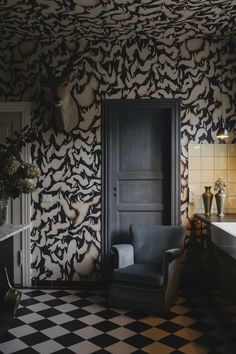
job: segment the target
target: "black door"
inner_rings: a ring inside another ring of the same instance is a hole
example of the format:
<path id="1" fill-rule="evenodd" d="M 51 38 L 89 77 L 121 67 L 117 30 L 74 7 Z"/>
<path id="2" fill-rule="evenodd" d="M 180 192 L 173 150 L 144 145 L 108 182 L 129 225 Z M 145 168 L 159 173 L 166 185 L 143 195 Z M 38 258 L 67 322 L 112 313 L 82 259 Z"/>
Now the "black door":
<path id="1" fill-rule="evenodd" d="M 168 225 L 179 224 L 180 219 L 179 210 L 179 128 L 178 100 L 104 100 L 104 126 L 103 147 L 105 152 L 104 157 L 104 199 L 103 203 L 104 225 L 104 253 L 108 253 L 112 244 L 129 242 L 129 227 L 132 223 L 155 224 L 164 224 Z"/>

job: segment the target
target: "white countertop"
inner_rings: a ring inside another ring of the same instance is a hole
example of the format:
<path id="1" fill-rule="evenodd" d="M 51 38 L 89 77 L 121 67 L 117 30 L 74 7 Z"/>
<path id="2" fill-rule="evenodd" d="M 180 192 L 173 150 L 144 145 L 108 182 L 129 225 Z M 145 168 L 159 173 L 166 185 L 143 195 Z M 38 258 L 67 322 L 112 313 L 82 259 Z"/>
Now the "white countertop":
<path id="1" fill-rule="evenodd" d="M 25 230 L 31 226 L 28 224 L 6 224 L 2 226 L 0 226 L 0 242 L 5 240 Z"/>
<path id="2" fill-rule="evenodd" d="M 212 224 L 220 228 L 225 231 L 230 233 L 234 236 L 236 236 L 236 222 L 213 222 Z"/>
<path id="3" fill-rule="evenodd" d="M 212 222 L 211 233 L 211 238 L 212 242 L 222 249 L 225 253 L 229 254 L 232 258 L 236 259 L 236 222 L 214 222 L 213 224 Z"/>

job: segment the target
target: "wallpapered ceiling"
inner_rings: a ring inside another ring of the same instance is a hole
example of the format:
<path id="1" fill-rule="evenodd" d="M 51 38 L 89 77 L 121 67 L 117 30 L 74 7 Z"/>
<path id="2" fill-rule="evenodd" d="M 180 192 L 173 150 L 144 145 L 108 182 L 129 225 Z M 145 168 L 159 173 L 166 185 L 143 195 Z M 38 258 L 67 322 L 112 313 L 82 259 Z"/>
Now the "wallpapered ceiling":
<path id="1" fill-rule="evenodd" d="M 37 280 L 88 280 L 100 279 L 101 247 L 101 101 L 105 98 L 124 98 L 128 99 L 143 98 L 181 98 L 181 204 L 182 220 L 186 224 L 188 170 L 187 165 L 187 147 L 190 140 L 197 142 L 215 142 L 217 125 L 222 112 L 221 103 L 223 99 L 223 112 L 231 130 L 231 142 L 234 142 L 236 89 L 236 45 L 234 37 L 228 37 L 223 44 L 223 50 L 221 55 L 221 41 L 214 37 L 207 39 L 188 39 L 178 44 L 173 38 L 164 44 L 162 40 L 144 39 L 136 37 L 120 40 L 102 40 L 58 41 L 45 37 L 43 41 L 38 41 L 33 38 L 19 41 L 15 38 L 0 42 L 0 99 L 11 101 L 35 101 L 32 124 L 39 130 L 39 141 L 32 148 L 32 158 L 40 167 L 43 173 L 37 184 L 37 190 L 33 193 L 32 236 L 32 277 Z M 45 74 L 42 59 L 49 63 L 57 76 L 62 71 L 72 53 L 79 53 L 73 66 L 79 70 L 73 92 L 73 96 L 78 104 L 80 123 L 74 130 L 67 134 L 56 134 L 49 126 L 52 115 L 50 102 L 43 78 Z M 50 204 L 43 204 L 41 198 L 44 193 L 52 194 L 54 201 Z M 201 2 L 189 1 L 188 4 L 200 6 Z M 228 5 L 228 1 L 216 2 Z M 221 94 L 221 79 L 224 93 Z M 99 1 L 94 5 L 99 8 Z M 63 6 L 70 2 L 64 1 Z M 208 5 L 213 7 L 212 2 Z"/>
<path id="2" fill-rule="evenodd" d="M 97 39 L 117 39 L 132 38 L 137 35 L 161 40 L 165 40 L 173 38 L 182 39 L 220 34 L 222 30 L 226 35 L 236 31 L 236 0 L 161 0 L 157 1 L 149 0 L 112 0 L 57 0 L 53 1 L 39 0 L 0 0 L 0 33 L 2 38 L 8 39 L 12 37 L 36 39 L 40 40 L 52 38 L 57 39 L 72 39 L 77 40 L 82 38 Z"/>

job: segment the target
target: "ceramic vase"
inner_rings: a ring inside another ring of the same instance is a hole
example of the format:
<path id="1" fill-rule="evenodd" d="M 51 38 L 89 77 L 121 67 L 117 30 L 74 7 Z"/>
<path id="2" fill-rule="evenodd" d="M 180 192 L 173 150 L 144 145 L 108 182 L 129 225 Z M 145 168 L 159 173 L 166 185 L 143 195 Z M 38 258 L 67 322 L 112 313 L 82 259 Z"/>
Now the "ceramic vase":
<path id="1" fill-rule="evenodd" d="M 210 215 L 212 203 L 213 197 L 213 193 L 211 191 L 211 186 L 205 186 L 205 191 L 202 195 L 204 205 L 205 213 L 206 215 Z"/>
<path id="2" fill-rule="evenodd" d="M 225 200 L 226 195 L 223 189 L 221 189 L 215 194 L 217 210 L 218 216 L 224 216 L 224 212 Z"/>

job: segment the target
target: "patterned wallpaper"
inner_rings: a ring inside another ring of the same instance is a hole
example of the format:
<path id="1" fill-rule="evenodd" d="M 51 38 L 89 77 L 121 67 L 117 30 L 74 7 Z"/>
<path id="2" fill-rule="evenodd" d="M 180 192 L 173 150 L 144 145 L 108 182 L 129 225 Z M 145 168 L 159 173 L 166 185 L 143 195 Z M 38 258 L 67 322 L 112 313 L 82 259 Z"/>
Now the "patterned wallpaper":
<path id="1" fill-rule="evenodd" d="M 77 43 L 60 41 L 28 42 L 15 43 L 11 41 L 0 44 L 0 99 L 9 101 L 26 100 L 35 102 L 32 123 L 39 130 L 39 142 L 32 147 L 32 159 L 38 163 L 43 173 L 37 184 L 37 190 L 32 197 L 32 278 L 39 280 L 100 280 L 101 244 L 101 99 L 106 98 L 124 98 L 128 99 L 145 98 L 181 98 L 181 208 L 183 224 L 187 224 L 188 142 L 216 142 L 217 124 L 222 111 L 221 102 L 223 97 L 224 115 L 231 129 L 230 142 L 235 142 L 234 134 L 236 115 L 236 45 L 232 38 L 225 40 L 223 48 L 223 62 L 221 52 L 221 42 L 216 39 L 195 39 L 187 40 L 177 45 L 174 40 L 166 44 L 152 40 L 143 40 L 136 38 L 122 41 L 97 41 L 89 42 L 84 40 Z M 60 133 L 55 134 L 50 125 L 52 115 L 48 93 L 43 77 L 45 73 L 41 58 L 51 65 L 57 76 L 62 71 L 72 53 L 79 53 L 74 65 L 79 70 L 73 93 L 79 108 L 79 124 L 72 132 L 65 135 Z M 52 195 L 52 203 L 43 203 L 41 197 L 46 194 Z M 221 79 L 223 79 L 223 95 L 221 95 Z"/>
<path id="2" fill-rule="evenodd" d="M 39 41 L 50 38 L 54 40 L 79 40 L 83 38 L 105 40 L 132 39 L 136 37 L 160 39 L 165 42 L 169 40 L 180 40 L 191 38 L 199 38 L 207 36 L 217 36 L 222 33 L 228 35 L 236 32 L 236 5 L 235 0 L 162 0 L 155 1 L 151 0 L 140 1 L 134 0 L 36 0 L 0 0 L 0 34 L 2 39 L 17 38 L 21 40 L 29 39 Z"/>

